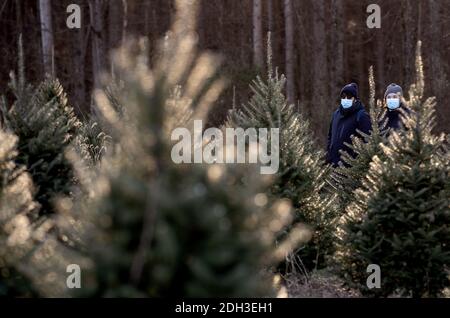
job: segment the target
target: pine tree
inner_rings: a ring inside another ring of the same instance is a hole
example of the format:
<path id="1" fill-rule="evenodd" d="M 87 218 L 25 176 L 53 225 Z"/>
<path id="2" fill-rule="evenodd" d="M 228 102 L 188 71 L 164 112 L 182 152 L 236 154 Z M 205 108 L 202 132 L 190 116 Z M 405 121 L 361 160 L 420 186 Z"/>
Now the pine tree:
<path id="1" fill-rule="evenodd" d="M 87 167 L 92 168 L 97 164 L 101 162 L 102 157 L 104 156 L 112 142 L 111 137 L 105 133 L 95 115 L 91 115 L 87 121 L 82 123 L 75 137 L 73 144 L 75 151 L 80 157 L 80 159 L 84 160 Z"/>
<path id="2" fill-rule="evenodd" d="M 62 296 L 67 288 L 65 283 L 66 273 L 64 260 L 70 249 L 60 242 L 63 237 L 55 238 L 54 221 L 50 218 L 40 218 L 38 214 L 52 212 L 50 198 L 55 194 L 67 193 L 71 180 L 65 177 L 72 175 L 69 169 L 71 163 L 66 160 L 64 155 L 66 148 L 73 139 L 79 124 L 58 81 L 48 79 L 36 89 L 25 81 L 22 44 L 19 36 L 19 58 L 18 77 L 11 73 L 11 87 L 16 99 L 12 107 L 8 109 L 4 97 L 1 104 L 2 126 L 0 132 L 0 254 L 0 295 L 27 297 L 44 296 Z M 55 269 L 61 269 L 59 278 L 55 274 Z"/>
<path id="3" fill-rule="evenodd" d="M 450 220 L 450 169 L 444 145 L 444 136 L 435 136 L 432 132 L 435 120 L 434 110 L 435 106 L 434 98 L 424 99 L 424 78 L 419 41 L 416 54 L 416 83 L 410 86 L 408 103 L 413 112 L 405 120 L 406 131 L 402 132 L 393 132 L 386 145 L 382 145 L 383 161 L 376 154 L 361 188 L 355 191 L 355 202 L 349 207 L 348 212 L 343 218 L 340 233 L 341 238 L 338 256 L 341 266 L 341 274 L 365 294 L 379 296 L 387 296 L 394 293 L 416 297 L 435 297 L 440 295 L 444 288 L 449 286 L 448 270 L 450 262 L 450 230 L 448 225 Z M 378 264 L 381 269 L 381 289 L 369 289 L 366 285 L 366 267 L 370 264 Z"/>
<path id="4" fill-rule="evenodd" d="M 0 129 L 0 296 L 17 297 L 35 296 L 36 292 L 33 287 L 31 282 L 22 272 L 19 265 L 24 255 L 30 251 L 31 222 L 36 218 L 38 204 L 33 200 L 34 188 L 30 176 L 20 167 L 16 165 L 14 161 L 17 155 L 17 137 Z"/>
<path id="5" fill-rule="evenodd" d="M 129 42 L 114 57 L 115 68 L 123 82 L 123 88 L 117 96 L 128 114 L 123 117 L 114 109 L 104 91 L 96 91 L 97 106 L 105 121 L 118 132 L 114 141 L 114 151 L 105 155 L 93 178 L 79 178 L 87 182 L 74 200 L 65 199 L 60 202 L 61 216 L 59 226 L 76 246 L 90 261 L 91 266 L 83 271 L 82 296 L 121 296 L 125 297 L 148 296 L 263 296 L 272 294 L 270 273 L 263 275 L 262 271 L 306 234 L 297 231 L 275 247 L 275 232 L 290 218 L 290 206 L 286 201 L 280 201 L 270 205 L 261 189 L 265 181 L 249 167 L 216 165 L 176 165 L 170 157 L 172 142 L 166 128 L 173 127 L 172 109 L 179 107 L 173 101 L 175 92 L 183 114 L 187 103 L 192 111 L 185 127 L 194 119 L 205 119 L 208 110 L 220 92 L 224 82 L 218 78 L 218 62 L 216 57 L 206 53 L 197 56 L 191 28 L 195 12 L 186 1 L 177 1 L 178 17 L 163 51 L 153 70 L 149 70 L 145 42 Z"/>
<path id="6" fill-rule="evenodd" d="M 283 229 L 280 237 L 289 232 L 291 227 L 298 223 L 304 223 L 313 228 L 314 232 L 312 240 L 305 245 L 299 246 L 296 254 L 307 269 L 324 266 L 324 256 L 330 252 L 335 214 L 333 206 L 333 198 L 323 191 L 325 177 L 329 174 L 329 169 L 323 160 L 324 155 L 314 144 L 314 139 L 310 130 L 308 121 L 294 109 L 294 105 L 288 104 L 284 95 L 285 77 L 272 70 L 270 37 L 269 36 L 268 51 L 268 68 L 267 79 L 264 80 L 258 76 L 251 87 L 253 95 L 248 103 L 239 109 L 233 109 L 229 115 L 226 125 L 246 129 L 251 127 L 258 128 L 280 128 L 280 164 L 275 183 L 270 190 L 270 195 L 275 198 L 285 198 L 291 201 L 295 210 L 295 217 L 292 224 Z"/>
<path id="7" fill-rule="evenodd" d="M 17 82 L 12 78 L 11 87 L 16 96 L 16 100 L 9 110 L 3 107 L 3 119 L 7 128 L 14 132 L 18 137 L 18 154 L 16 159 L 17 163 L 26 167 L 37 187 L 36 199 L 42 206 L 41 214 L 53 213 L 52 200 L 56 195 L 68 195 L 74 183 L 73 171 L 70 163 L 65 157 L 65 151 L 77 134 L 81 124 L 75 115 L 72 108 L 68 103 L 66 95 L 61 85 L 57 79 L 48 79 L 41 83 L 35 91 L 30 86 L 24 87 L 24 78 Z"/>
<path id="8" fill-rule="evenodd" d="M 370 135 L 359 131 L 359 134 L 363 137 L 352 136 L 352 143 L 345 144 L 352 150 L 353 155 L 346 152 L 342 151 L 341 157 L 342 163 L 334 170 L 330 176 L 331 191 L 335 192 L 338 198 L 340 215 L 344 214 L 346 209 L 351 203 L 355 201 L 355 195 L 354 191 L 360 187 L 364 178 L 369 170 L 372 159 L 376 154 L 381 159 L 383 159 L 383 153 L 380 145 L 386 142 L 386 121 L 383 120 L 385 111 L 380 100 L 375 101 L 375 82 L 373 74 L 373 67 L 371 66 L 369 70 L 370 106 L 370 114 L 372 129 Z"/>

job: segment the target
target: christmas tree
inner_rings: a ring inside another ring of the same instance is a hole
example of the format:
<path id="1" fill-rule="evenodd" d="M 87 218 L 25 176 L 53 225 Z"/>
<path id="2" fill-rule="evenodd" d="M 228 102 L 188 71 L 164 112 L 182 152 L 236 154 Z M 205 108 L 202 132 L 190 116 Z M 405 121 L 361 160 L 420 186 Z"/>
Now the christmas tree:
<path id="1" fill-rule="evenodd" d="M 82 289 L 74 295 L 107 297 L 112 296 L 134 297 L 143 296 L 195 296 L 199 297 L 226 296 L 264 296 L 273 294 L 270 266 L 285 255 L 285 251 L 308 235 L 295 230 L 282 242 L 275 243 L 276 233 L 291 219 L 291 206 L 285 201 L 269 202 L 264 192 L 267 181 L 256 172 L 258 167 L 240 166 L 175 164 L 170 157 L 172 144 L 169 131 L 181 123 L 180 118 L 186 118 L 183 127 L 190 129 L 192 119 L 205 119 L 209 108 L 220 93 L 223 83 L 218 74 L 218 58 L 208 53 L 197 54 L 193 31 L 195 10 L 189 2 L 177 1 L 178 13 L 171 33 L 164 43 L 160 58 L 153 69 L 149 68 L 145 41 L 129 42 L 115 54 L 114 66 L 123 84 L 116 98 L 126 111 L 126 116 L 116 111 L 106 93 L 100 90 L 96 94 L 96 105 L 103 118 L 116 132 L 112 152 L 105 154 L 101 162 L 94 170 L 95 178 L 85 177 L 75 199 L 66 198 L 59 202 L 60 211 L 59 226 L 80 253 L 80 258 L 87 257 L 90 265 L 83 269 Z M 174 121 L 173 113 L 183 115 Z M 69 262 L 80 264 L 76 257 Z"/>
<path id="2" fill-rule="evenodd" d="M 376 155 L 361 188 L 355 191 L 355 202 L 349 207 L 348 212 L 343 218 L 340 233 L 339 251 L 337 255 L 341 265 L 341 273 L 348 282 L 354 285 L 367 295 L 386 296 L 396 293 L 418 297 L 435 297 L 440 295 L 445 287 L 449 287 L 448 268 L 450 261 L 450 230 L 448 226 L 450 219 L 450 168 L 448 164 L 448 154 L 444 146 L 444 135 L 436 136 L 432 133 L 435 120 L 434 110 L 435 106 L 434 98 L 424 99 L 424 78 L 419 41 L 416 54 L 416 83 L 410 87 L 408 104 L 412 111 L 411 115 L 405 118 L 406 131 L 392 132 L 386 145 L 382 145 L 383 159 Z M 381 288 L 369 289 L 366 284 L 366 269 L 369 264 L 378 264 L 381 269 Z"/>
<path id="3" fill-rule="evenodd" d="M 294 105 L 288 104 L 284 95 L 285 77 L 272 70 L 270 37 L 269 35 L 268 48 L 268 69 L 267 78 L 264 80 L 258 76 L 251 87 L 253 95 L 248 103 L 239 109 L 233 109 L 228 117 L 227 126 L 246 128 L 280 128 L 280 164 L 275 183 L 270 190 L 270 196 L 274 198 L 283 198 L 291 201 L 295 210 L 295 217 L 292 223 L 280 232 L 280 237 L 289 232 L 294 225 L 300 223 L 308 224 L 314 231 L 313 239 L 305 245 L 298 246 L 291 260 L 299 259 L 307 269 L 324 266 L 324 256 L 329 253 L 332 245 L 333 226 L 335 219 L 335 210 L 333 204 L 333 197 L 324 190 L 324 181 L 330 170 L 322 159 L 324 156 L 321 150 L 315 147 L 314 139 L 310 130 L 308 121 L 295 109 Z"/>
<path id="4" fill-rule="evenodd" d="M 15 159 L 17 155 L 17 136 L 0 129 L 0 296 L 21 297 L 37 295 L 31 283 L 22 273 L 20 267 L 20 263 L 25 254 L 29 252 L 32 246 L 30 243 L 31 232 L 32 228 L 31 223 L 36 217 L 38 205 L 33 199 L 35 190 L 30 177 L 23 168 L 15 164 Z"/>
<path id="5" fill-rule="evenodd" d="M 25 166 L 37 188 L 36 199 L 41 205 L 40 215 L 48 214 L 53 212 L 52 201 L 55 196 L 69 194 L 71 187 L 74 183 L 73 172 L 70 162 L 64 157 L 67 147 L 74 139 L 81 124 L 75 115 L 73 109 L 68 103 L 66 94 L 58 80 L 48 78 L 35 89 L 26 83 L 24 75 L 24 68 L 22 46 L 19 40 L 19 75 L 17 79 L 12 72 L 10 87 L 16 98 L 14 103 L 8 110 L 4 101 L 2 107 L 2 114 L 5 127 L 13 132 L 18 138 L 16 163 Z"/>
<path id="6" fill-rule="evenodd" d="M 76 135 L 72 146 L 75 148 L 75 152 L 84 160 L 86 165 L 91 168 L 95 167 L 96 164 L 100 163 L 103 156 L 107 151 L 112 142 L 111 137 L 105 133 L 95 115 L 93 115 L 85 122 L 81 123 L 80 127 Z"/>

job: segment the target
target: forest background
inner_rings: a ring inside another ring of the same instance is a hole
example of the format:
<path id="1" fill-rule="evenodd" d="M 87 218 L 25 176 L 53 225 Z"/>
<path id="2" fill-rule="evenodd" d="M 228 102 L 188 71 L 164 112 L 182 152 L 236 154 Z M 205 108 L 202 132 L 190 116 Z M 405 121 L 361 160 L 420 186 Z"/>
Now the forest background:
<path id="1" fill-rule="evenodd" d="M 197 32 L 200 49 L 220 53 L 224 59 L 223 74 L 229 79 L 229 84 L 211 112 L 208 125 L 220 126 L 226 117 L 227 110 L 248 100 L 251 93 L 248 85 L 256 75 L 265 70 L 267 31 L 272 32 L 273 62 L 287 78 L 286 95 L 310 121 L 316 137 L 324 147 L 332 111 L 337 107 L 341 87 L 349 81 L 359 84 L 361 100 L 367 105 L 369 97 L 367 68 L 374 66 L 378 99 L 382 97 L 386 86 L 393 81 L 407 89 L 414 79 L 414 53 L 417 40 L 422 40 L 427 94 L 437 98 L 437 119 L 436 132 L 450 132 L 447 120 L 450 116 L 448 79 L 450 74 L 450 0 L 363 0 L 359 1 L 331 0 L 304 0 L 300 1 L 282 0 L 201 0 Z M 37 82 L 43 79 L 46 72 L 52 73 L 59 78 L 77 114 L 81 116 L 90 112 L 92 88 L 99 83 L 102 71 L 113 72 L 108 52 L 120 46 L 125 36 L 148 36 L 151 59 L 156 55 L 157 42 L 169 28 L 175 7 L 172 0 L 63 0 L 59 1 L 1 0 L 0 8 L 0 86 L 6 90 L 10 71 L 17 68 L 19 34 L 23 34 L 27 81 Z M 68 4 L 80 5 L 82 17 L 81 29 L 69 29 L 66 24 Z M 367 7 L 373 3 L 379 5 L 381 10 L 381 28 L 367 28 Z"/>

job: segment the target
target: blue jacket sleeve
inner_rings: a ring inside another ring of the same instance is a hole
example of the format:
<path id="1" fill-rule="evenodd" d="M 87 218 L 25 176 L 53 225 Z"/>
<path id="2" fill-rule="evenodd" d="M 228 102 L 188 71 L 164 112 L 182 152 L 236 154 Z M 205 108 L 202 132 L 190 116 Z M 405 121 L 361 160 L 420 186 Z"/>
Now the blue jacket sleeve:
<path id="1" fill-rule="evenodd" d="M 357 129 L 366 134 L 370 134 L 372 127 L 370 117 L 369 115 L 365 110 L 359 117 Z"/>
<path id="2" fill-rule="evenodd" d="M 330 153 L 331 143 L 331 137 L 332 125 L 334 116 L 333 116 L 330 123 L 329 128 L 327 139 L 326 157 L 326 161 L 327 163 L 331 163 Z"/>

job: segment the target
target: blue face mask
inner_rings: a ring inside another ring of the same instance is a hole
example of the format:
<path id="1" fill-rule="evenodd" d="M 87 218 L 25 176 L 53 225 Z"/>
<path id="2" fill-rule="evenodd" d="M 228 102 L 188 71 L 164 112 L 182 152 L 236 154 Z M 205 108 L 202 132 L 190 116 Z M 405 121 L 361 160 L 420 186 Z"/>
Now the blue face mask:
<path id="1" fill-rule="evenodd" d="M 391 110 L 398 108 L 400 105 L 400 100 L 397 98 L 388 98 L 386 101 L 387 107 Z"/>
<path id="2" fill-rule="evenodd" d="M 351 99 L 341 99 L 341 106 L 345 109 L 350 108 L 353 104 L 353 100 Z"/>

